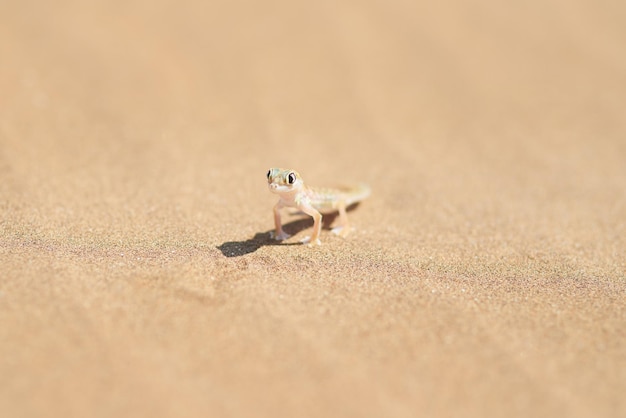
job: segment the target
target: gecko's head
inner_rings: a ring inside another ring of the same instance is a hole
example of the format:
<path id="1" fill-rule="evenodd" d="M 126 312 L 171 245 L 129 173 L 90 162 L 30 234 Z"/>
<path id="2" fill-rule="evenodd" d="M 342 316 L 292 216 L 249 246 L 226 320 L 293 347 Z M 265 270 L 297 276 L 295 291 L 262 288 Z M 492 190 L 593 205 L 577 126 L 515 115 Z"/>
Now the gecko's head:
<path id="1" fill-rule="evenodd" d="M 274 193 L 287 193 L 301 189 L 303 185 L 303 181 L 298 172 L 294 170 L 278 168 L 271 168 L 267 173 L 267 178 L 269 190 Z"/>

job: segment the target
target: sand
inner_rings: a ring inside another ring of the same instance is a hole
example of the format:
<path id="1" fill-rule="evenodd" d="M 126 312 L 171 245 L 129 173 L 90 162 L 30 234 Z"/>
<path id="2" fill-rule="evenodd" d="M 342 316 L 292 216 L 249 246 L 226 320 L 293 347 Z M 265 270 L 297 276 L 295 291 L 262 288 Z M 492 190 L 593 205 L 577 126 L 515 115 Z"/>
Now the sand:
<path id="1" fill-rule="evenodd" d="M 623 3 L 536 1 L 508 4 L 487 0 L 478 2 L 374 1 L 273 1 L 3 2 L 0 7 L 0 410 L 2 417 L 621 417 L 626 416 L 626 36 Z M 296 236 L 281 246 L 269 239 L 275 198 L 267 189 L 265 174 L 269 167 L 294 167 L 310 185 L 328 186 L 366 181 L 373 195 L 348 214 L 355 231 L 344 240 L 324 228 L 319 249 L 296 244 L 310 231 L 311 220 L 289 215 L 286 228 Z"/>

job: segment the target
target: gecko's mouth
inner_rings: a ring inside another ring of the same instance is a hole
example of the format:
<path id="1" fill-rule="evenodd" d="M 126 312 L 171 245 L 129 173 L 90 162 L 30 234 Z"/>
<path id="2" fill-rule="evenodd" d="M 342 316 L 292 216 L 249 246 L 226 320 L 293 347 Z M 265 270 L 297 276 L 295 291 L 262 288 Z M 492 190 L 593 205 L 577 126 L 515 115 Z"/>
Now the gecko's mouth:
<path id="1" fill-rule="evenodd" d="M 270 183 L 269 185 L 268 183 L 269 190 L 274 193 L 280 193 L 289 191 L 293 188 L 291 187 L 286 185 L 282 185 L 275 183 Z"/>

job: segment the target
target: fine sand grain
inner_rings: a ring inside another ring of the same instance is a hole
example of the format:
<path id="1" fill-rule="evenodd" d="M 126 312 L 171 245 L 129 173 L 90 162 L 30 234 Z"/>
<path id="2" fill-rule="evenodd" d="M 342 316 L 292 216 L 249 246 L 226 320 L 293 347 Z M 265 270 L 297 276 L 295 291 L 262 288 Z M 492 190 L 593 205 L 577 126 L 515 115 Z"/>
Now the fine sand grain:
<path id="1" fill-rule="evenodd" d="M 613 1 L 448 2 L 408 1 L 262 1 L 48 2 L 0 1 L 0 417 L 625 417 L 626 411 L 626 3 Z M 319 249 L 297 245 L 313 222 L 291 215 L 285 228 L 296 236 L 281 246 L 269 239 L 275 196 L 268 192 L 264 173 L 273 166 L 296 168 L 307 182 L 321 187 L 366 181 L 373 195 L 348 214 L 355 231 L 344 240 L 323 229 Z"/>

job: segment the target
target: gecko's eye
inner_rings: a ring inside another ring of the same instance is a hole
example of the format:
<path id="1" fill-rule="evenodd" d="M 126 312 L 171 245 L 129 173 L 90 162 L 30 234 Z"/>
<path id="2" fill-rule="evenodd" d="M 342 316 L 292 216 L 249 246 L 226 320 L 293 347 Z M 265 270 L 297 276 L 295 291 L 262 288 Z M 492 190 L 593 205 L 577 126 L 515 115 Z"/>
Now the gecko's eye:
<path id="1" fill-rule="evenodd" d="M 268 181 L 270 179 L 271 171 L 272 170 L 268 170 L 267 175 L 266 174 Z"/>
<path id="2" fill-rule="evenodd" d="M 293 172 L 288 174 L 288 183 L 290 184 L 294 184 L 296 180 L 296 176 Z"/>

